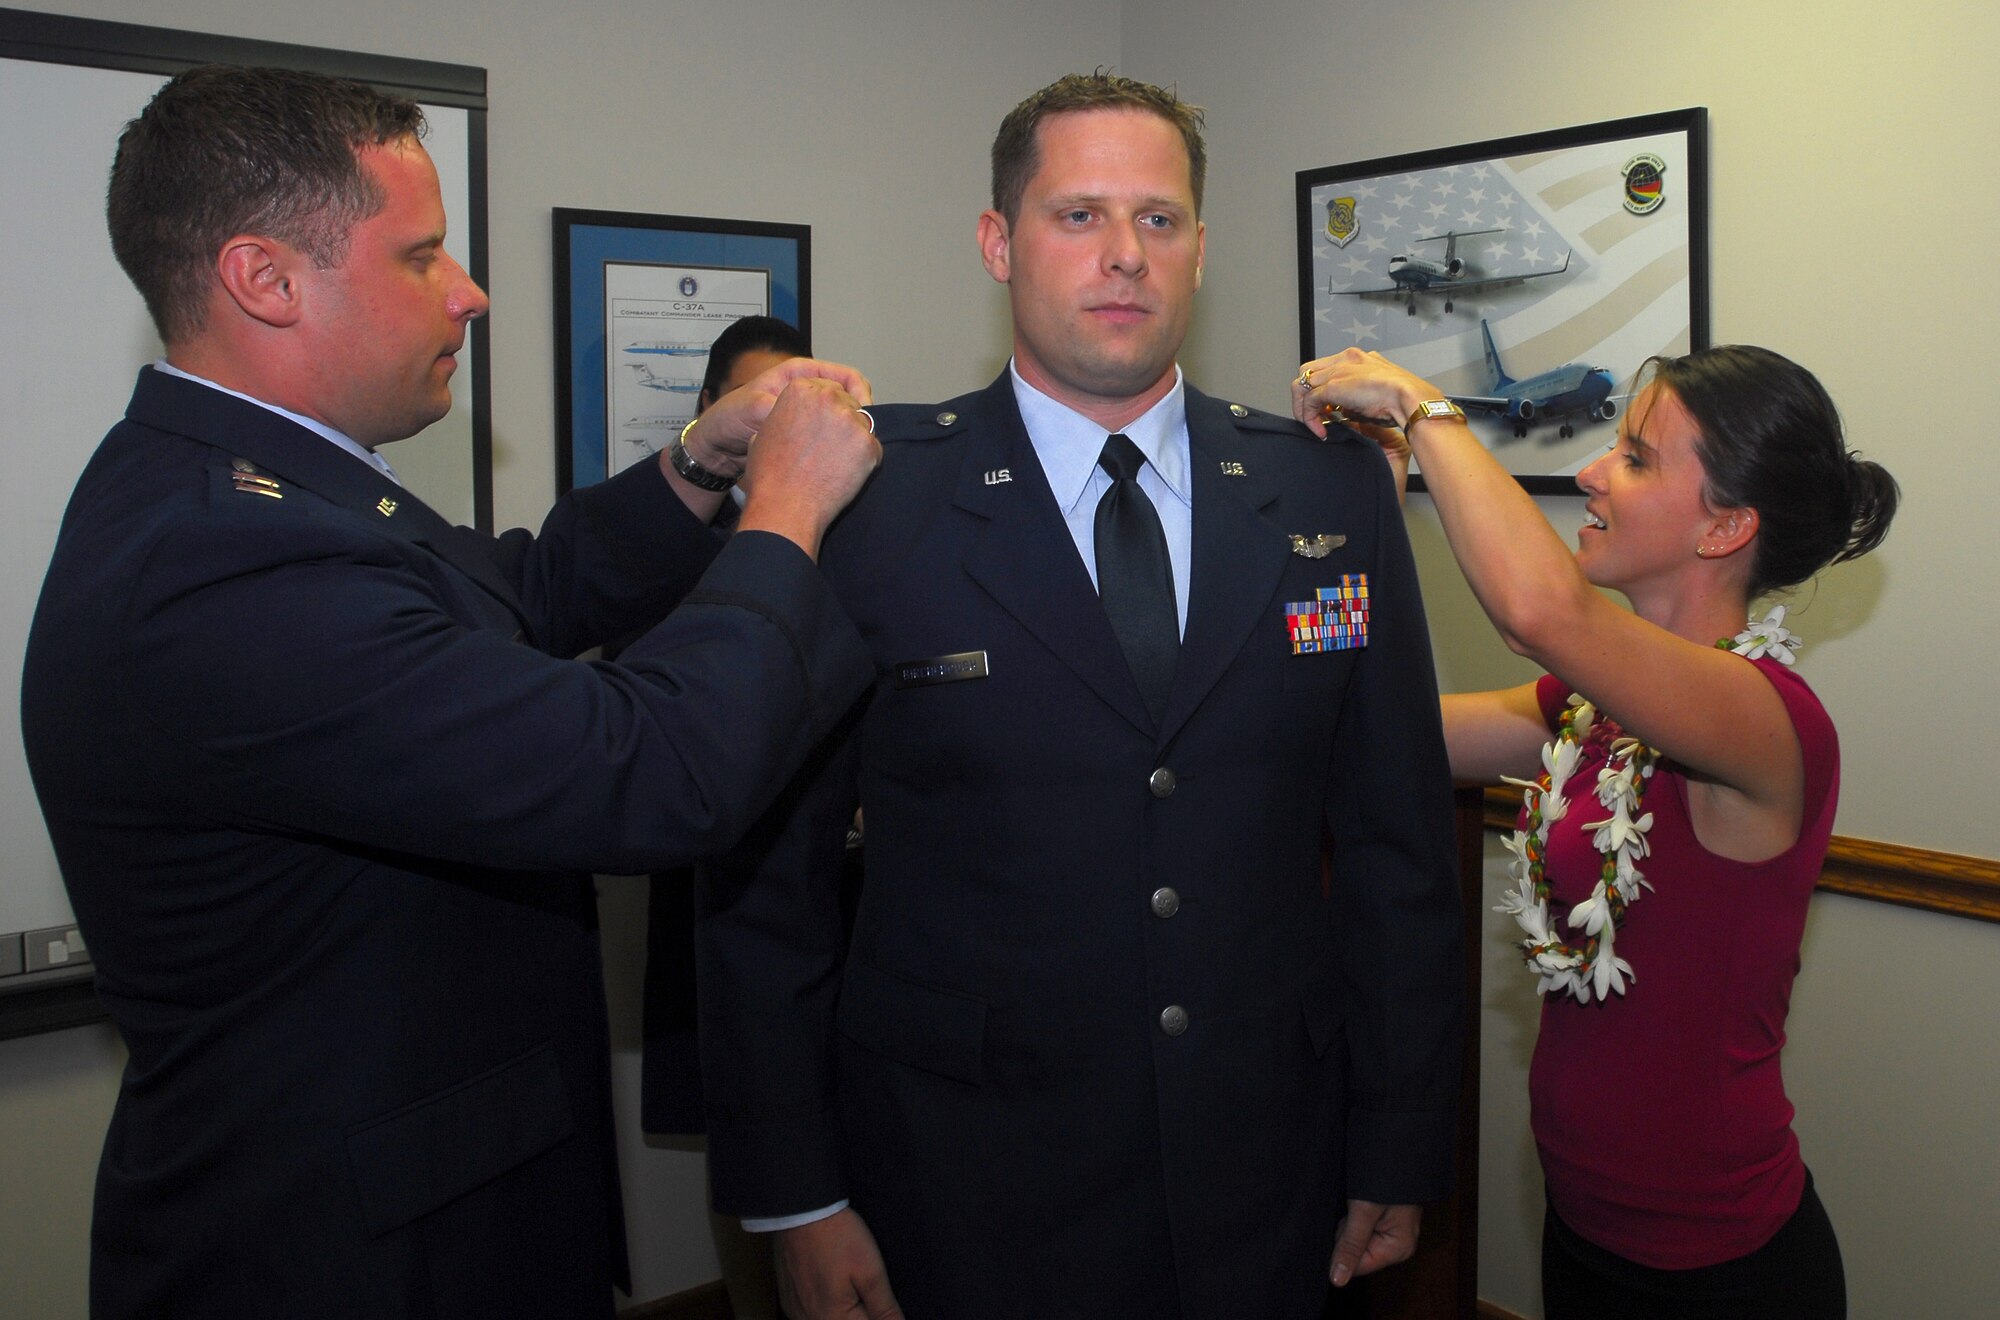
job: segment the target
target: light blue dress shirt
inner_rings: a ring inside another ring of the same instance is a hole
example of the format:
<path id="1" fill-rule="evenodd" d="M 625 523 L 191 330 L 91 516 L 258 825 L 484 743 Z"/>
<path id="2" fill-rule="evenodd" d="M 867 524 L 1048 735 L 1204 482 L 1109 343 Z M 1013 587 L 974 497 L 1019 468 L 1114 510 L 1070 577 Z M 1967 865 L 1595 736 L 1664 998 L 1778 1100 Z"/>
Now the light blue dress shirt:
<path id="1" fill-rule="evenodd" d="M 1091 581 L 1096 585 L 1095 516 L 1097 505 L 1113 480 L 1097 461 L 1110 432 L 1027 383 L 1010 363 L 1014 393 L 1026 430 Z M 1147 459 L 1137 480 L 1159 514 L 1171 561 L 1179 626 L 1185 637 L 1191 570 L 1191 515 L 1190 452 L 1186 417 L 1184 379 L 1176 365 L 1174 385 L 1152 408 L 1122 429 Z"/>

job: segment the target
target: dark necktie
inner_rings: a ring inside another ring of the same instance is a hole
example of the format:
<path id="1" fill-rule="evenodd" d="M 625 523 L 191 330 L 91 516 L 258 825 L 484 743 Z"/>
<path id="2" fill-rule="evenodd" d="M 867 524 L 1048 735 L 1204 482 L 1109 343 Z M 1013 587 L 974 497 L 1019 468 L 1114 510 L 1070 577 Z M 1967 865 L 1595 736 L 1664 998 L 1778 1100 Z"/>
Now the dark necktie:
<path id="1" fill-rule="evenodd" d="M 1122 433 L 1108 436 L 1098 462 L 1114 480 L 1095 511 L 1094 538 L 1100 598 L 1155 725 L 1163 716 L 1178 657 L 1179 633 L 1173 576 L 1165 535 L 1156 509 L 1136 480 L 1145 458 L 1134 443 Z"/>

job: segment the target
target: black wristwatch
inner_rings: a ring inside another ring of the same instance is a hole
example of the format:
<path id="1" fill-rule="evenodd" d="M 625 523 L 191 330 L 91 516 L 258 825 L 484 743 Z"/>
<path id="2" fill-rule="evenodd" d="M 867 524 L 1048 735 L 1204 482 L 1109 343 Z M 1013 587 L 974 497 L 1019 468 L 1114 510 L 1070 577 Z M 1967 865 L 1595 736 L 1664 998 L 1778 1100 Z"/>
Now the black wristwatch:
<path id="1" fill-rule="evenodd" d="M 691 419 L 669 446 L 668 459 L 674 470 L 685 480 L 700 489 L 712 492 L 726 492 L 736 484 L 736 478 L 723 476 L 701 467 L 694 459 L 685 444 L 686 435 L 692 430 L 696 419 Z"/>

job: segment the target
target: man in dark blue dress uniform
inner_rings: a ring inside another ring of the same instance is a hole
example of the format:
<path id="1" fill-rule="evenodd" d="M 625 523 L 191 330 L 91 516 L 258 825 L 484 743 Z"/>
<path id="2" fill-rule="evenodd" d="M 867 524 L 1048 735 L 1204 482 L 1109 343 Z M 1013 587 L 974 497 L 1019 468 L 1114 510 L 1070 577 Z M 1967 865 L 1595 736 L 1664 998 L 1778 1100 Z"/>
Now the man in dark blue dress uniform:
<path id="1" fill-rule="evenodd" d="M 774 1232 L 788 1309 L 796 1318 L 904 1313 L 916 1320 L 1316 1318 L 1333 1281 L 1401 1259 L 1414 1247 L 1419 1204 L 1449 1190 L 1462 962 L 1448 782 L 1428 640 L 1395 490 L 1379 451 L 1197 392 L 1175 365 L 1201 277 L 1203 157 L 1198 113 L 1159 88 L 1104 75 L 1061 80 L 1012 112 L 994 145 L 994 202 L 978 225 L 985 268 L 1009 289 L 1014 329 L 1012 368 L 985 390 L 941 405 L 877 409 L 885 466 L 827 538 L 823 565 L 875 657 L 871 696 L 701 890 L 701 1041 L 716 1208 Z M 865 813 L 867 863 L 851 945 L 843 943 L 836 877 L 856 801 Z"/>
<path id="2" fill-rule="evenodd" d="M 488 301 L 445 248 L 445 217 L 415 104 L 352 84 L 284 71 L 202 68 L 173 79 L 122 137 L 109 193 L 113 242 L 167 343 L 76 486 L 32 626 L 22 687 L 25 745 L 58 859 L 129 1061 L 99 1171 L 92 1243 L 92 1313 L 99 1317 L 606 1317 L 625 1270 L 591 872 L 675 866 L 729 845 L 865 684 L 871 666 L 813 563 L 821 531 L 877 463 L 858 375 L 800 359 L 776 369 L 685 433 L 672 457 L 563 498 L 540 533 L 491 537 L 451 526 L 400 485 L 374 451 L 444 416 L 458 349 Z M 737 533 L 720 553 L 706 526 L 758 428 L 754 488 Z M 612 667 L 569 657 L 666 615 Z"/>

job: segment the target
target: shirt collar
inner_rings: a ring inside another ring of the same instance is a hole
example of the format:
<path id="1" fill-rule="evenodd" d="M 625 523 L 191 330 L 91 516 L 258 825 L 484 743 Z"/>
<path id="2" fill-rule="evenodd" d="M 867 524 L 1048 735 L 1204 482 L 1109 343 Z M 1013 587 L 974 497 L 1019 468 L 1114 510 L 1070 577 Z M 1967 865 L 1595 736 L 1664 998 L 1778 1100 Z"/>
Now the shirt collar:
<path id="1" fill-rule="evenodd" d="M 163 359 L 156 359 L 153 365 L 156 370 L 227 394 L 276 414 L 320 436 L 367 463 L 400 485 L 400 480 L 385 459 L 341 432 L 321 422 L 227 387 L 178 367 Z"/>
<path id="2" fill-rule="evenodd" d="M 1084 498 L 1099 472 L 1098 459 L 1109 431 L 1027 383 L 1010 360 L 1010 372 L 1017 406 L 1057 503 L 1067 518 Z M 1191 505 L 1184 377 L 1176 363 L 1174 385 L 1157 403 L 1121 431 L 1136 445 L 1170 492 L 1184 504 Z"/>

